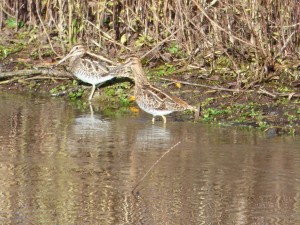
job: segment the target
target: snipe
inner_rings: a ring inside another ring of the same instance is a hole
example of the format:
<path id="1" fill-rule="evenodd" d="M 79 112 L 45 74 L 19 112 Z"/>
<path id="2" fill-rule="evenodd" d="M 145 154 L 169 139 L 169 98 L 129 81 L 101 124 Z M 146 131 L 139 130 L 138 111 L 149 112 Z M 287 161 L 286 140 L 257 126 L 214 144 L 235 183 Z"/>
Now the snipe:
<path id="1" fill-rule="evenodd" d="M 149 82 L 142 67 L 140 60 L 136 57 L 132 57 L 125 61 L 124 65 L 129 67 L 132 71 L 133 76 L 135 81 L 135 86 L 134 93 L 136 101 L 139 107 L 146 112 L 153 115 L 152 122 L 153 124 L 155 121 L 155 116 L 160 116 L 163 118 L 163 122 L 166 123 L 166 119 L 165 115 L 169 114 L 175 111 L 183 111 L 188 109 L 192 110 L 196 112 L 197 110 L 196 108 L 190 105 L 181 99 L 170 94 L 156 87 Z"/>
<path id="2" fill-rule="evenodd" d="M 71 71 L 73 75 L 82 81 L 88 83 L 92 85 L 92 90 L 89 96 L 89 101 L 91 101 L 97 85 L 101 85 L 103 83 L 116 77 L 128 77 L 128 72 L 126 67 L 118 65 L 112 65 L 113 62 L 103 57 L 95 55 L 96 54 L 91 53 L 85 49 L 83 45 L 75 45 L 70 51 L 63 59 L 58 62 L 60 64 L 69 58 L 69 66 Z"/>

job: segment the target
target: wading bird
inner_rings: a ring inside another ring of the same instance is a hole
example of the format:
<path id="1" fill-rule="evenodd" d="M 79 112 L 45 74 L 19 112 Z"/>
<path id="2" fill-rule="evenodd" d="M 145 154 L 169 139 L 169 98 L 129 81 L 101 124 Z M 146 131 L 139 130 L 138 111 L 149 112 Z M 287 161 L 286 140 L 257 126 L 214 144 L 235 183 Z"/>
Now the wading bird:
<path id="1" fill-rule="evenodd" d="M 128 68 L 121 65 L 113 65 L 114 63 L 108 59 L 104 57 L 94 54 L 86 50 L 83 45 L 78 44 L 74 46 L 70 51 L 63 59 L 57 63 L 60 64 L 68 59 L 69 59 L 69 66 L 71 71 L 73 75 L 82 81 L 88 83 L 92 85 L 92 89 L 88 99 L 91 101 L 97 85 L 101 85 L 103 83 L 116 77 L 128 77 Z"/>
<path id="2" fill-rule="evenodd" d="M 124 66 L 131 68 L 133 77 L 135 82 L 134 95 L 137 103 L 140 108 L 146 112 L 153 115 L 152 121 L 153 125 L 155 121 L 155 116 L 160 116 L 163 118 L 163 122 L 166 123 L 166 119 L 165 115 L 169 114 L 175 111 L 183 111 L 188 109 L 197 112 L 196 108 L 190 105 L 181 99 L 170 94 L 156 87 L 149 82 L 146 76 L 139 58 L 135 57 L 132 57 L 125 61 Z"/>

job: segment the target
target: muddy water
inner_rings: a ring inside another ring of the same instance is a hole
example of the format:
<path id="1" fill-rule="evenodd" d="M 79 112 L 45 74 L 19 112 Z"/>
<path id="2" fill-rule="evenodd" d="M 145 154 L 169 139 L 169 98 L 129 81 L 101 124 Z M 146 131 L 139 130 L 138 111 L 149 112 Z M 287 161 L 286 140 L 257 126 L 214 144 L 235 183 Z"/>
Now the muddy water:
<path id="1" fill-rule="evenodd" d="M 160 121 L 155 126 L 150 123 L 151 117 L 142 113 L 138 114 L 127 113 L 110 117 L 105 115 L 100 109 L 91 114 L 89 108 L 81 109 L 74 104 L 58 99 L 40 98 L 22 95 L 10 95 L 0 92 L 0 224 L 166 224 L 300 224 L 300 137 L 280 136 L 267 137 L 263 133 L 232 127 L 218 127 L 179 121 L 169 117 L 165 128 Z M 159 161 L 160 157 L 178 142 L 181 142 Z M 138 184 L 133 193 L 131 189 Z M 147 174 L 152 165 L 153 169 Z"/>

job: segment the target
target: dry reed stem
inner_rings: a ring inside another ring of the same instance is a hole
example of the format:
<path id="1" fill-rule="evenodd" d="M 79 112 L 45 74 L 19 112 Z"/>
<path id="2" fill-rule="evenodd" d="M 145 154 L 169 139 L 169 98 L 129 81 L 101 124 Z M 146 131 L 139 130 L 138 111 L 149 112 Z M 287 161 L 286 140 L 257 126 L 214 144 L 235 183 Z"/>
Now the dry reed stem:
<path id="1" fill-rule="evenodd" d="M 173 36 L 181 30 L 181 28 L 178 29 L 174 32 L 172 33 L 166 38 L 158 43 L 150 50 L 140 57 L 142 59 L 144 58 L 149 54 L 159 47 L 164 43 L 166 42 Z"/>
<path id="2" fill-rule="evenodd" d="M 300 46 L 300 38 L 297 34 L 300 27 L 300 2 L 293 0 L 282 1 L 260 0 L 250 1 L 234 0 L 214 1 L 198 0 L 151 1 L 141 0 L 107 1 L 103 0 L 93 1 L 82 0 L 26 1 L 0 0 L 0 28 L 8 23 L 7 19 L 14 19 L 17 24 L 16 29 L 18 29 L 18 22 L 24 22 L 29 31 L 33 27 L 37 27 L 39 32 L 44 32 L 52 50 L 56 55 L 52 45 L 58 40 L 64 48 L 66 44 L 71 45 L 79 39 L 87 43 L 92 39 L 96 40 L 108 53 L 113 47 L 115 52 L 127 53 L 137 51 L 150 53 L 162 46 L 159 53 L 162 58 L 168 58 L 170 45 L 174 43 L 178 48 L 180 54 L 173 54 L 171 58 L 185 58 L 187 55 L 190 61 L 197 60 L 196 56 L 202 57 L 205 52 L 211 52 L 210 62 L 213 66 L 220 55 L 214 54 L 220 49 L 226 49 L 221 56 L 230 56 L 231 62 L 236 62 L 235 69 L 245 63 L 252 64 L 249 74 L 251 80 L 262 80 L 267 73 L 263 68 L 287 56 L 299 56 Z M 135 42 L 143 37 L 150 38 L 151 42 L 142 44 L 142 48 Z M 123 34 L 126 39 L 125 43 L 120 41 Z M 244 54 L 248 55 L 243 60 L 238 57 Z M 170 44 L 167 41 L 174 37 Z M 238 52 L 235 56 L 233 52 Z"/>
<path id="3" fill-rule="evenodd" d="M 60 56 L 59 55 L 54 49 L 50 38 L 46 28 L 45 27 L 42 19 L 39 13 L 39 9 L 37 7 L 36 12 L 37 14 L 41 24 L 43 28 L 44 32 L 46 35 L 51 48 L 53 52 L 53 54 L 54 52 L 56 56 Z"/>
<path id="4" fill-rule="evenodd" d="M 221 87 L 213 86 L 198 84 L 183 81 L 175 80 L 176 79 L 159 78 L 162 80 L 169 81 L 173 83 L 179 83 L 183 84 L 197 87 L 201 87 L 219 91 L 233 92 L 240 93 L 251 93 L 256 92 L 260 94 L 263 94 L 267 96 L 271 97 L 275 99 L 279 97 L 288 97 L 289 99 L 289 100 L 294 97 L 295 98 L 299 98 L 300 96 L 300 94 L 296 93 L 278 93 L 274 92 L 272 93 L 262 88 L 258 88 L 260 89 L 256 91 L 254 90 L 233 89 L 225 88 Z M 180 92 L 183 93 L 183 91 Z"/>
<path id="5" fill-rule="evenodd" d="M 99 31 L 99 32 L 104 34 L 105 35 L 101 35 L 104 39 L 112 43 L 120 46 L 130 51 L 132 51 L 131 48 L 128 47 L 114 40 L 108 38 L 109 36 L 108 34 L 98 28 L 95 24 L 88 20 L 85 21 L 90 24 Z"/>

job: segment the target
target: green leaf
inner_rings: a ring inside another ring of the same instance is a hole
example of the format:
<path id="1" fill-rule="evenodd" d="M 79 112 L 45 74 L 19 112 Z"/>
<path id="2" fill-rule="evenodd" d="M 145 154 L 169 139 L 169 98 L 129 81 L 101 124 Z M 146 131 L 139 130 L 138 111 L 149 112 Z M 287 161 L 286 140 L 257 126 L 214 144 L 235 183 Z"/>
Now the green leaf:
<path id="1" fill-rule="evenodd" d="M 58 91 L 56 87 L 50 90 L 51 95 L 52 94 L 57 92 Z"/>
<path id="2" fill-rule="evenodd" d="M 8 18 L 5 22 L 8 28 L 16 28 L 17 27 L 17 23 L 15 19 L 11 18 Z"/>
<path id="3" fill-rule="evenodd" d="M 17 28 L 15 27 L 21 28 L 25 25 L 24 21 L 19 21 L 17 24 L 17 21 L 13 18 L 8 18 L 5 22 L 7 27 L 10 28 Z"/>

